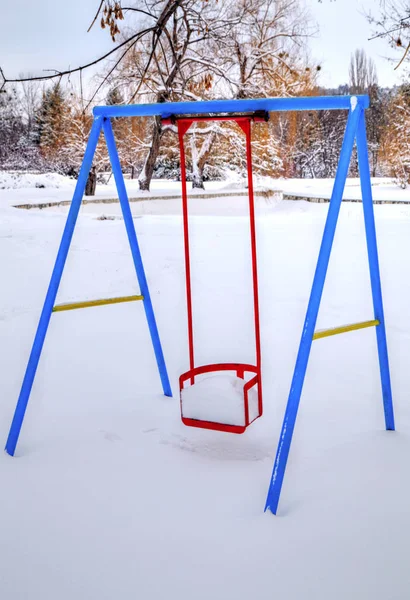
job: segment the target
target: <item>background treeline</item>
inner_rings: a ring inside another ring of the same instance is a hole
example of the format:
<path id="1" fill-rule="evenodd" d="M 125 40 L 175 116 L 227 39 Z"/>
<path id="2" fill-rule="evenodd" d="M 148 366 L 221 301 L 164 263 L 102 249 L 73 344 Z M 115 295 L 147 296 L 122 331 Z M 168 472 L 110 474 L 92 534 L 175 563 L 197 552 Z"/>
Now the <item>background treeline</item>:
<path id="1" fill-rule="evenodd" d="M 76 176 L 80 167 L 92 120 L 92 104 L 121 104 L 126 103 L 280 96 L 310 96 L 342 94 L 369 94 L 372 106 L 367 112 L 367 130 L 372 176 L 391 176 L 404 185 L 410 182 L 410 144 L 406 135 L 410 125 L 410 84 L 388 89 L 379 86 L 374 63 L 359 49 L 352 57 L 346 78 L 348 83 L 335 89 L 323 89 L 318 84 L 319 67 L 309 55 L 308 41 L 312 31 L 308 16 L 298 0 L 227 0 L 223 3 L 200 0 L 182 0 L 179 4 L 145 0 L 160 24 L 160 43 L 148 44 L 144 38 L 133 40 L 121 58 L 99 75 L 98 92 L 89 103 L 83 96 L 91 95 L 91 82 L 81 94 L 73 84 L 62 79 L 49 82 L 29 81 L 14 87 L 8 84 L 0 95 L 0 170 L 50 170 Z M 273 113 L 268 123 L 255 124 L 253 131 L 253 146 L 255 173 L 268 176 L 321 178 L 334 176 L 346 123 L 346 113 L 342 111 Z M 140 189 L 148 189 L 152 177 L 179 178 L 179 153 L 175 127 L 162 125 L 158 119 L 114 119 L 113 126 L 124 171 L 139 179 Z M 226 178 L 229 171 L 245 173 L 244 137 L 235 125 L 214 122 L 194 125 L 186 137 L 189 175 L 195 187 L 202 187 L 207 178 Z M 118 3 L 106 0 L 100 24 L 114 37 L 120 35 L 126 40 L 132 30 L 119 34 L 117 24 L 124 19 Z M 96 172 L 110 170 L 104 143 L 100 143 L 95 158 Z M 350 176 L 357 176 L 357 168 L 353 160 Z"/>

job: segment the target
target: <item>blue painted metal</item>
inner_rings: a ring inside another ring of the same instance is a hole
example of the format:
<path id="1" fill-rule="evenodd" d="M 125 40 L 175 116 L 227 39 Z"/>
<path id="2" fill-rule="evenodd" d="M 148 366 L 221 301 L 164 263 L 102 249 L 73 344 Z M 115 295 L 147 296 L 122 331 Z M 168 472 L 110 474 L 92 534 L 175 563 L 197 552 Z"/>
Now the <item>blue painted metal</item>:
<path id="1" fill-rule="evenodd" d="M 172 397 L 172 393 L 165 362 L 149 290 L 138 242 L 133 220 L 123 176 L 111 124 L 109 120 L 104 117 L 103 128 L 117 189 L 122 212 L 136 272 L 141 292 L 144 298 L 143 302 L 150 333 L 161 380 L 164 393 L 167 396 Z"/>
<path id="2" fill-rule="evenodd" d="M 364 110 L 370 104 L 367 96 L 345 97 L 271 99 L 172 103 L 147 105 L 96 107 L 94 111 L 95 117 L 67 220 L 33 345 L 6 445 L 6 450 L 10 455 L 14 455 L 34 379 L 71 241 L 88 175 L 102 126 L 103 127 L 138 280 L 144 299 L 144 306 L 164 393 L 167 397 L 172 394 L 136 234 L 111 125 L 107 117 L 144 116 L 163 116 L 176 115 L 264 111 L 321 110 L 350 109 L 349 115 L 313 283 L 290 391 L 268 493 L 265 509 L 276 515 L 298 410 L 332 246 L 355 137 L 357 141 L 361 184 L 375 319 L 381 323 L 376 328 L 386 428 L 394 431 L 394 418 L 377 248 L 366 137 Z"/>
<path id="3" fill-rule="evenodd" d="M 102 118 L 96 118 L 93 123 L 79 175 L 61 241 L 39 322 L 15 411 L 5 449 L 10 456 L 14 455 L 36 372 L 56 297 L 78 215 L 82 200 L 89 171 L 91 167 L 102 125 Z"/>
<path id="4" fill-rule="evenodd" d="M 241 100 L 218 100 L 199 102 L 183 102 L 148 104 L 100 106 L 94 108 L 93 112 L 95 116 L 102 116 L 110 118 L 115 117 L 150 116 L 161 116 L 165 118 L 171 115 L 197 115 L 213 113 L 236 113 L 260 111 L 291 111 L 314 110 L 339 110 L 344 109 L 349 110 L 351 106 L 351 96 L 328 96 L 322 97 L 278 98 L 249 99 Z M 356 96 L 358 107 L 369 108 L 369 96 Z"/>
<path id="5" fill-rule="evenodd" d="M 376 328 L 378 350 L 385 420 L 386 430 L 394 430 L 395 428 L 390 375 L 382 294 L 374 214 L 366 133 L 365 113 L 362 111 L 356 138 L 362 195 L 369 265 L 374 312 L 375 318 L 381 323 Z"/>
<path id="6" fill-rule="evenodd" d="M 269 488 L 265 508 L 276 514 L 298 410 L 315 328 L 326 276 L 338 218 L 359 120 L 363 109 L 358 105 L 349 114 L 333 189 L 311 292 L 289 395 Z"/>

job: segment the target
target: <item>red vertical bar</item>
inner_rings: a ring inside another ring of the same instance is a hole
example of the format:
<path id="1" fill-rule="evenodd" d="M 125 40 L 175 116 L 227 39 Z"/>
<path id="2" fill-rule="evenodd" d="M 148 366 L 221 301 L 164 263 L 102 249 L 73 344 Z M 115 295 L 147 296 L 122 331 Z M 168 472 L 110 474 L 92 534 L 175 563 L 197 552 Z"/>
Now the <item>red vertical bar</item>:
<path id="1" fill-rule="evenodd" d="M 245 423 L 245 427 L 248 427 L 250 423 L 249 422 L 249 403 L 248 390 L 244 388 L 244 412 L 245 420 L 244 425 Z"/>
<path id="2" fill-rule="evenodd" d="M 246 139 L 247 169 L 250 220 L 251 246 L 254 304 L 255 337 L 256 353 L 256 364 L 258 371 L 258 404 L 259 414 L 261 417 L 263 411 L 262 396 L 261 373 L 261 359 L 260 336 L 259 302 L 258 291 L 257 257 L 256 242 L 255 210 L 254 207 L 254 190 L 253 185 L 252 162 L 251 133 L 251 121 L 247 119 L 246 123 L 239 124 L 245 133 Z"/>
<path id="3" fill-rule="evenodd" d="M 186 121 L 182 123 L 178 121 L 178 132 L 180 153 L 181 175 L 182 194 L 183 216 L 184 245 L 185 255 L 186 292 L 187 304 L 188 332 L 189 358 L 190 366 L 190 370 L 194 369 L 194 357 L 193 334 L 192 311 L 191 277 L 190 266 L 189 238 L 188 217 L 188 201 L 187 196 L 186 173 L 184 142 L 184 135 L 192 123 L 192 121 Z M 191 377 L 191 384 L 194 384 L 194 377 Z"/>

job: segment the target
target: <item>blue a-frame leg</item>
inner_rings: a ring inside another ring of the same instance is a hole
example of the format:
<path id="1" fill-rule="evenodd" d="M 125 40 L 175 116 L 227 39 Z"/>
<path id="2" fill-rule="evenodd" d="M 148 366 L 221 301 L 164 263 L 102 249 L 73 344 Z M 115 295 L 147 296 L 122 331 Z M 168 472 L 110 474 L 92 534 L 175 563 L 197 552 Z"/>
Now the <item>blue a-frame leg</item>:
<path id="1" fill-rule="evenodd" d="M 394 416 L 386 334 L 379 264 L 371 184 L 366 135 L 365 114 L 362 109 L 356 139 L 364 215 L 367 246 L 374 314 L 374 318 L 379 321 L 376 331 L 381 379 L 385 421 L 386 430 L 395 430 Z"/>
<path id="2" fill-rule="evenodd" d="M 8 454 L 13 456 L 15 452 L 40 357 L 60 283 L 82 200 L 87 180 L 102 127 L 104 129 L 107 145 L 132 255 L 143 300 L 146 316 L 157 362 L 164 394 L 172 397 L 171 389 L 155 318 L 131 212 L 110 121 L 105 117 L 97 116 L 94 120 L 67 219 L 36 333 L 10 430 L 5 449 Z"/>
<path id="3" fill-rule="evenodd" d="M 358 155 L 370 273 L 374 311 L 374 319 L 380 322 L 376 328 L 386 429 L 395 430 L 386 336 L 379 267 L 371 185 L 366 136 L 364 111 L 362 106 L 353 104 L 350 110 L 334 185 L 312 287 L 295 367 L 269 488 L 265 508 L 276 515 L 292 439 L 319 309 L 344 189 L 354 144 L 356 138 Z"/>
<path id="4" fill-rule="evenodd" d="M 126 189 L 120 163 L 110 120 L 105 117 L 103 123 L 103 128 L 117 189 L 122 212 L 136 272 L 141 292 L 144 297 L 143 302 L 150 333 L 164 393 L 164 395 L 171 397 L 172 393 L 158 331 L 155 317 L 140 251 Z"/>

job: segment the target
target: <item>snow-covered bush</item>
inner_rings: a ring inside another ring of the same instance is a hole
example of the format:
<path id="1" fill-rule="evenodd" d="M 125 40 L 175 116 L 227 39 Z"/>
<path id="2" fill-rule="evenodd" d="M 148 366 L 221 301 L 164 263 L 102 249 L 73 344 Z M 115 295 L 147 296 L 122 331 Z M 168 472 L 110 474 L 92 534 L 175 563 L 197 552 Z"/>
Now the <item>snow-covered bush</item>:
<path id="1" fill-rule="evenodd" d="M 0 171 L 0 189 L 40 188 L 58 188 L 74 184 L 73 180 L 57 173 L 43 173 L 45 174 L 33 173 L 5 172 Z"/>

